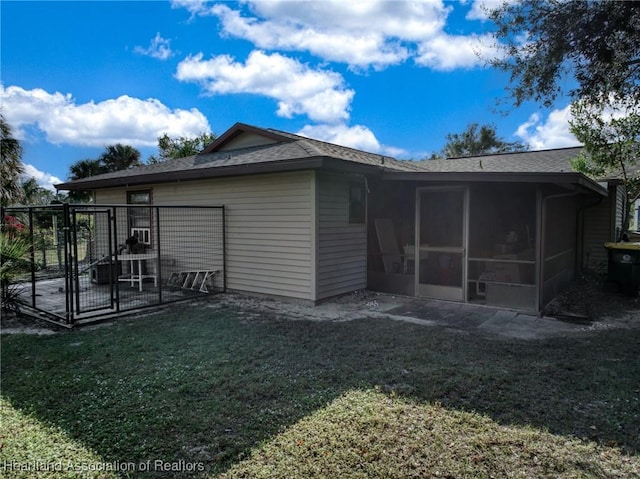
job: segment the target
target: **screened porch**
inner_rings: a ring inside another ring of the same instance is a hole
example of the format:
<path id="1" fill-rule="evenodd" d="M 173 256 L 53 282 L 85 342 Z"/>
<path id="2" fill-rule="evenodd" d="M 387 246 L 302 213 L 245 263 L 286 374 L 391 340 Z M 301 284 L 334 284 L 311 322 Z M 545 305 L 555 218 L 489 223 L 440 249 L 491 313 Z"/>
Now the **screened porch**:
<path id="1" fill-rule="evenodd" d="M 378 181 L 370 183 L 369 219 L 368 284 L 370 289 L 389 293 L 533 311 L 539 311 L 575 278 L 578 251 L 578 211 L 584 195 L 576 191 L 533 183 L 472 183 L 428 184 L 417 182 Z"/>

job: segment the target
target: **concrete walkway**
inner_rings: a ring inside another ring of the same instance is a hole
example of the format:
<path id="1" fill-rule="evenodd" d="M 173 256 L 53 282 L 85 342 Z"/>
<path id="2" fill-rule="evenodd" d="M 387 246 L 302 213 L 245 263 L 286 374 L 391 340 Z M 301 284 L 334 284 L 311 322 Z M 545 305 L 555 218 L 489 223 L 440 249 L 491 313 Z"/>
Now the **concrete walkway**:
<path id="1" fill-rule="evenodd" d="M 349 321 L 364 318 L 389 319 L 423 325 L 429 327 L 437 327 L 474 334 L 480 334 L 491 337 L 527 340 L 536 340 L 567 336 L 610 326 L 600 323 L 570 322 L 548 317 L 542 318 L 534 315 L 493 307 L 402 296 L 379 293 L 365 290 L 352 293 L 315 306 L 304 305 L 268 299 L 230 294 L 221 295 L 221 297 L 209 307 L 232 306 L 244 311 L 249 315 L 259 317 L 263 314 L 270 314 L 293 320 L 330 321 Z"/>
<path id="2" fill-rule="evenodd" d="M 588 325 L 581 323 L 577 323 L 558 320 L 554 318 L 544 318 L 515 311 L 477 305 L 422 299 L 402 298 L 399 305 L 393 301 L 384 302 L 377 310 L 392 319 L 452 329 L 527 340 L 534 340 L 567 335 L 587 330 Z"/>

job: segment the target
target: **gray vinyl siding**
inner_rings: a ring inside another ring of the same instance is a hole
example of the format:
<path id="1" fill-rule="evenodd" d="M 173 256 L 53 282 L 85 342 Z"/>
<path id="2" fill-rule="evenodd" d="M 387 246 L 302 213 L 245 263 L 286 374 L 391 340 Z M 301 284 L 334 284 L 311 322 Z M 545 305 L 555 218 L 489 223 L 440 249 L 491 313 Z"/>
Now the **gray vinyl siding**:
<path id="1" fill-rule="evenodd" d="M 587 270 L 601 270 L 605 269 L 608 261 L 606 248 L 604 248 L 604 243 L 615 241 L 616 239 L 617 228 L 621 227 L 622 215 L 622 210 L 624 203 L 624 189 L 619 186 L 611 185 L 609 188 L 609 194 L 607 198 L 603 198 L 602 202 L 595 207 L 587 208 L 584 213 L 584 253 L 583 264 L 586 265 Z"/>
<path id="2" fill-rule="evenodd" d="M 299 172 L 150 185 L 154 205 L 206 205 L 215 206 L 224 205 L 226 210 L 226 238 L 227 256 L 226 266 L 227 288 L 234 291 L 280 296 L 306 300 L 315 300 L 315 294 L 312 265 L 315 261 L 314 246 L 315 202 L 313 198 L 314 186 L 314 171 Z M 97 203 L 122 203 L 126 196 L 125 189 L 97 191 Z M 197 225 L 184 224 L 180 230 L 174 229 L 176 238 L 162 238 L 163 244 L 182 241 L 187 235 L 198 236 Z"/>
<path id="3" fill-rule="evenodd" d="M 126 204 L 126 189 L 117 188 L 119 189 L 113 189 L 95 190 L 95 203 L 100 205 L 113 204 Z"/>
<path id="4" fill-rule="evenodd" d="M 318 177 L 318 263 L 317 268 L 318 280 L 317 284 L 318 292 L 318 300 L 349 292 L 366 287 L 366 261 L 367 247 L 366 224 L 349 224 L 349 181 L 347 176 L 322 173 Z"/>
<path id="5" fill-rule="evenodd" d="M 622 229 L 623 221 L 623 216 L 625 208 L 626 196 L 625 189 L 623 185 L 617 185 L 615 189 L 615 199 L 616 199 L 614 207 L 614 239 L 617 239 L 618 232 Z"/>
<path id="6" fill-rule="evenodd" d="M 607 258 L 607 253 L 604 247 L 605 242 L 610 241 L 611 223 L 610 215 L 611 213 L 611 205 L 608 198 L 604 198 L 600 204 L 594 207 L 586 209 L 584 215 L 584 244 L 583 248 L 584 252 L 583 264 L 585 265 L 587 270 L 598 270 L 606 266 Z"/>

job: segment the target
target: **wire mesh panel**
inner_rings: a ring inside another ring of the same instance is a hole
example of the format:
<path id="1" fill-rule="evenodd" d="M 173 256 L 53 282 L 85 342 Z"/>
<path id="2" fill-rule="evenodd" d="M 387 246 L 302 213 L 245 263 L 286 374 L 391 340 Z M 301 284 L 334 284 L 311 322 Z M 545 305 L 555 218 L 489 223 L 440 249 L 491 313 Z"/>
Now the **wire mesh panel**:
<path id="1" fill-rule="evenodd" d="M 225 228 L 224 207 L 182 207 L 135 205 L 118 206 L 108 205 L 55 205 L 46 207 L 11 208 L 3 210 L 3 233 L 11 226 L 14 238 L 21 237 L 28 245 L 22 270 L 13 279 L 13 287 L 20 290 L 19 303 L 67 323 L 118 313 L 225 291 Z"/>
<path id="2" fill-rule="evenodd" d="M 63 205 L 52 206 L 8 208 L 4 210 L 4 224 L 13 223 L 13 227 L 19 229 L 22 237 L 27 239 L 31 245 L 31 258 L 37 279 L 64 277 L 66 264 L 65 257 L 65 221 Z"/>
<path id="3" fill-rule="evenodd" d="M 59 205 L 28 207 L 12 207 L 3 209 L 2 216 L 3 240 L 10 244 L 26 243 L 27 250 L 20 259 L 20 267 L 15 270 L 10 279 L 10 287 L 16 303 L 47 312 L 51 316 L 66 322 L 69 305 L 67 280 L 70 276 L 69 249 L 67 222 L 68 216 L 65 212 L 65 205 Z"/>
<path id="4" fill-rule="evenodd" d="M 70 255 L 72 262 L 72 276 L 75 306 L 75 314 L 80 314 L 107 309 L 114 310 L 114 281 L 118 274 L 117 264 L 112 254 L 113 248 L 113 240 L 111 218 L 111 209 L 96 209 L 74 208 L 70 211 L 71 217 L 70 227 L 71 239 Z"/>
<path id="5" fill-rule="evenodd" d="M 114 249 L 112 256 L 117 271 L 114 296 L 117 310 L 122 311 L 187 299 L 191 297 L 225 291 L 224 273 L 225 245 L 224 220 L 224 207 L 126 206 L 112 206 L 113 227 L 112 232 Z"/>
<path id="6" fill-rule="evenodd" d="M 170 300 L 178 295 L 221 292 L 225 290 L 224 279 L 224 220 L 223 211 L 209 208 L 165 208 L 158 211 L 157 225 L 158 233 L 157 237 L 160 254 L 160 268 L 163 299 Z"/>

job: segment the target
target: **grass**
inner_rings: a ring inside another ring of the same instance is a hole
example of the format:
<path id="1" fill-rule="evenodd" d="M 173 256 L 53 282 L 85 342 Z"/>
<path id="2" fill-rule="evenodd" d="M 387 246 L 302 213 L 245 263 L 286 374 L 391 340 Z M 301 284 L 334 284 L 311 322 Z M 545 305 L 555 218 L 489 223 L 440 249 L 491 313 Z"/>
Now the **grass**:
<path id="1" fill-rule="evenodd" d="M 46 337 L 15 335 L 2 337 L 2 423 L 0 453 L 0 474 L 17 477 L 1 465 L 7 461 L 45 461 L 60 457 L 82 463 L 125 465 L 117 472 L 123 477 L 557 477 L 640 477 L 640 360 L 640 330 L 610 330 L 564 339 L 533 343 L 497 340 L 394 321 L 366 319 L 348 322 L 291 321 L 224 308 L 185 307 L 92 330 L 79 330 Z M 78 475 L 47 475 L 46 471 L 24 477 L 109 477 L 109 472 L 86 470 Z"/>

